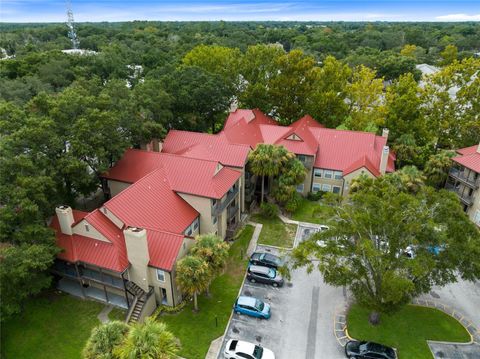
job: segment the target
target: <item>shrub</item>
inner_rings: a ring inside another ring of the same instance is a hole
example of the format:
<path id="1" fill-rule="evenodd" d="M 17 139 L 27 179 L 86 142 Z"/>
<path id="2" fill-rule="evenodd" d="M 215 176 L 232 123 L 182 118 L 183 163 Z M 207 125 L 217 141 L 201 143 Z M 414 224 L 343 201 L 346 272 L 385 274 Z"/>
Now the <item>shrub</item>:
<path id="1" fill-rule="evenodd" d="M 260 212 L 263 217 L 268 218 L 275 218 L 277 217 L 279 213 L 279 209 L 277 205 L 272 203 L 267 203 L 265 202 L 261 204 L 260 208 Z"/>
<path id="2" fill-rule="evenodd" d="M 287 212 L 292 213 L 296 211 L 299 206 L 301 202 L 302 197 L 297 193 L 288 201 L 287 202 L 284 207 Z"/>
<path id="3" fill-rule="evenodd" d="M 310 201 L 316 201 L 320 200 L 323 196 L 325 192 L 321 191 L 316 191 L 318 192 L 309 192 L 307 195 L 307 199 Z"/>
<path id="4" fill-rule="evenodd" d="M 157 319 L 160 315 L 164 313 L 167 314 L 175 314 L 183 310 L 187 302 L 186 298 L 184 298 L 184 299 L 179 305 L 172 307 L 173 306 L 159 305 L 151 316 L 153 319 Z"/>

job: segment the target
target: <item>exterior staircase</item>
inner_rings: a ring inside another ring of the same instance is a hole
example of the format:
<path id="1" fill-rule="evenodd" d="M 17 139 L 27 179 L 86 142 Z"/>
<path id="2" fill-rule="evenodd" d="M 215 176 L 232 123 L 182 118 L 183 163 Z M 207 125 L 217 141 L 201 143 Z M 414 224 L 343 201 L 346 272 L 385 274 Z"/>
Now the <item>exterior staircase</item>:
<path id="1" fill-rule="evenodd" d="M 129 311 L 127 315 L 126 321 L 128 324 L 132 324 L 137 323 L 139 319 L 144 306 L 146 301 L 147 301 L 148 295 L 144 290 L 133 282 L 129 281 L 126 284 L 127 291 L 131 293 L 135 297 L 132 303 Z"/>

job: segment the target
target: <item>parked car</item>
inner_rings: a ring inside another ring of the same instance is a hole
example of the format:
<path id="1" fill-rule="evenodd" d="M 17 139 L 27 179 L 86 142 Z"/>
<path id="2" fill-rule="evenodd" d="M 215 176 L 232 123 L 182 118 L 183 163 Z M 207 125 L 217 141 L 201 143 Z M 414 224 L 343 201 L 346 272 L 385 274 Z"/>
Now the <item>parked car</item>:
<path id="1" fill-rule="evenodd" d="M 224 355 L 226 359 L 275 359 L 275 355 L 272 351 L 268 349 L 255 344 L 244 341 L 238 340 L 234 340 L 230 339 L 226 344 L 225 348 Z"/>
<path id="2" fill-rule="evenodd" d="M 391 348 L 378 343 L 361 341 L 348 341 L 345 346 L 345 351 L 347 358 L 354 359 L 380 358 L 381 359 L 396 359 L 397 357 L 395 351 Z"/>
<path id="3" fill-rule="evenodd" d="M 251 255 L 250 260 L 250 264 L 257 265 L 259 265 L 269 267 L 276 269 L 281 266 L 283 265 L 283 260 L 279 257 L 275 255 L 268 253 L 258 252 L 256 252 Z"/>
<path id="4" fill-rule="evenodd" d="M 278 273 L 276 269 L 263 266 L 253 265 L 249 265 L 247 272 L 247 279 L 252 283 L 256 282 L 270 284 L 275 287 L 279 287 L 283 286 L 284 282 L 282 276 Z"/>
<path id="5" fill-rule="evenodd" d="M 234 306 L 234 310 L 236 313 L 243 314 L 263 319 L 270 319 L 270 305 L 256 298 L 247 296 L 240 296 L 236 301 Z"/>

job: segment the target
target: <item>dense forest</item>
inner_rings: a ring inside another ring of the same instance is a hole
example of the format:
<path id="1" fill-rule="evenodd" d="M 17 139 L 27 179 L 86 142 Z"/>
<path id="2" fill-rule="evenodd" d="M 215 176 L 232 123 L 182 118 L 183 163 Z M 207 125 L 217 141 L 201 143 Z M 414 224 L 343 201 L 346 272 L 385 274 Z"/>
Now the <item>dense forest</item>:
<path id="1" fill-rule="evenodd" d="M 0 46 L 3 58 L 0 63 L 0 276 L 2 297 L 1 318 L 20 312 L 23 300 L 50 285 L 48 270 L 57 251 L 52 233 L 45 225 L 57 204 L 75 205 L 80 198 L 90 196 L 99 186 L 98 177 L 120 157 L 126 148 L 160 138 L 171 128 L 210 132 L 219 131 L 231 106 L 259 108 L 285 125 L 308 113 L 328 127 L 376 132 L 387 126 L 390 130 L 389 143 L 397 153 L 397 166 L 415 166 L 422 171 L 431 185 L 441 186 L 445 169 L 450 165 L 451 150 L 480 142 L 480 60 L 474 56 L 480 51 L 480 25 L 476 23 L 402 23 L 176 22 L 132 22 L 128 23 L 78 24 L 77 30 L 81 48 L 97 52 L 89 55 L 66 54 L 60 51 L 72 47 L 64 24 L 0 24 Z M 438 66 L 439 72 L 424 78 L 415 66 L 422 63 Z"/>

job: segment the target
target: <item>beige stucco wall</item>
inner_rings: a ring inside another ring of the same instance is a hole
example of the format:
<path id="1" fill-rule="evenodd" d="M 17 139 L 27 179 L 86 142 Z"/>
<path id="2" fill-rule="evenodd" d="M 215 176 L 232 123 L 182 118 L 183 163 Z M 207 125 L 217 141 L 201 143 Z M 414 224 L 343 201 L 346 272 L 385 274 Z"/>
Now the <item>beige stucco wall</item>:
<path id="1" fill-rule="evenodd" d="M 151 295 L 147 300 L 143 307 L 139 317 L 138 320 L 139 323 L 143 323 L 147 317 L 151 315 L 155 310 L 157 306 L 156 298 L 155 295 Z"/>
<path id="2" fill-rule="evenodd" d="M 132 184 L 117 181 L 108 179 L 110 180 L 106 181 L 108 182 L 108 186 L 110 190 L 111 197 L 113 197 L 115 196 L 122 191 L 130 186 Z"/>
<path id="3" fill-rule="evenodd" d="M 178 305 L 181 301 L 182 296 L 176 285 L 175 278 L 175 271 L 172 273 L 164 271 L 165 281 L 163 282 L 159 281 L 157 277 L 157 268 L 152 267 L 148 267 L 149 275 L 149 284 L 154 287 L 156 301 L 160 306 L 162 303 L 162 293 L 161 288 L 164 288 L 166 291 L 167 305 L 171 306 Z M 195 240 L 191 238 L 185 237 L 181 248 L 177 256 L 176 262 L 185 256 L 189 251 L 194 244 Z M 173 298 L 172 295 L 172 283 L 173 285 Z"/>
<path id="4" fill-rule="evenodd" d="M 343 194 L 346 195 L 349 193 L 351 181 L 363 174 L 371 178 L 375 178 L 375 177 L 369 170 L 364 167 L 362 167 L 344 176 L 345 183 L 344 184 Z"/>
<path id="5" fill-rule="evenodd" d="M 209 198 L 196 196 L 188 194 L 181 193 L 177 193 L 195 209 L 200 213 L 200 234 L 213 233 L 218 230 L 218 226 L 212 223 L 212 212 L 211 199 Z"/>
<path id="6" fill-rule="evenodd" d="M 81 220 L 78 224 L 73 227 L 73 233 L 87 237 L 92 238 L 106 242 L 110 243 L 110 241 L 104 236 L 99 232 L 90 224 L 85 220 Z M 87 231 L 85 227 L 85 224 L 89 224 L 88 225 L 89 230 Z"/>
<path id="7" fill-rule="evenodd" d="M 154 289 L 156 301 L 158 305 L 162 305 L 162 299 L 163 301 L 161 288 L 164 288 L 166 292 L 167 305 L 171 306 L 179 304 L 180 300 L 176 287 L 175 281 L 170 272 L 164 271 L 165 282 L 159 281 L 157 277 L 157 268 L 152 267 L 148 267 L 149 273 L 149 280 L 150 284 Z M 173 283 L 174 290 L 173 294 L 175 298 L 172 297 L 172 288 L 171 283 Z"/>
<path id="8" fill-rule="evenodd" d="M 477 211 L 480 211 L 480 190 L 477 189 L 474 193 L 473 195 L 474 200 L 472 206 L 469 208 L 467 213 L 469 217 L 473 222 Z M 480 223 L 478 223 L 476 224 L 480 226 Z"/>
<path id="9" fill-rule="evenodd" d="M 344 181 L 342 179 L 338 180 L 339 179 L 333 179 L 319 178 L 314 176 L 313 178 L 311 190 L 313 191 L 313 183 L 322 185 L 323 184 L 327 184 L 331 186 L 336 186 L 340 187 L 340 194 L 342 194 L 343 189 L 344 185 Z M 332 189 L 329 191 L 332 192 Z"/>
<path id="10" fill-rule="evenodd" d="M 140 233 L 132 234 L 129 230 L 125 230 L 124 234 L 128 260 L 130 264 L 129 271 L 129 278 L 146 292 L 149 290 L 149 281 L 148 264 L 150 259 L 149 255 L 147 239 L 146 235 L 141 236 Z M 141 231 L 145 233 L 145 230 Z"/>
<path id="11" fill-rule="evenodd" d="M 302 194 L 303 195 L 307 195 L 311 190 L 312 182 L 313 170 L 313 166 L 309 168 L 306 168 L 306 174 L 304 182 L 304 190 Z"/>
<path id="12" fill-rule="evenodd" d="M 110 211 L 105 207 L 104 206 L 100 208 L 100 211 L 115 224 L 118 228 L 122 229 L 124 227 L 124 223 Z"/>

